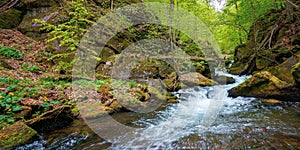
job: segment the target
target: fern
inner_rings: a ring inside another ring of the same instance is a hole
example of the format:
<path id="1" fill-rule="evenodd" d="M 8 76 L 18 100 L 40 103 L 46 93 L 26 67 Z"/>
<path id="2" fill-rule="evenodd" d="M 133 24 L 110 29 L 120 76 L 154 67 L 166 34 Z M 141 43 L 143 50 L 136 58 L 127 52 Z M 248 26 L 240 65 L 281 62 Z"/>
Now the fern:
<path id="1" fill-rule="evenodd" d="M 88 27 L 95 23 L 92 19 L 96 17 L 95 16 L 85 5 L 85 0 L 73 0 L 73 1 L 67 4 L 66 14 L 67 16 L 67 21 L 57 25 L 51 24 L 46 22 L 46 21 L 39 19 L 35 19 L 33 20 L 34 22 L 42 25 L 42 28 L 40 30 L 48 32 L 48 38 L 46 42 L 50 45 L 54 44 L 58 42 L 60 47 L 64 47 L 68 50 L 66 51 L 68 52 L 56 54 L 49 58 L 49 60 L 52 60 L 56 58 L 66 58 L 74 54 L 79 44 L 79 42 L 81 38 L 87 31 Z M 74 61 L 69 61 L 71 62 L 59 62 L 55 69 L 57 69 L 70 70 Z"/>

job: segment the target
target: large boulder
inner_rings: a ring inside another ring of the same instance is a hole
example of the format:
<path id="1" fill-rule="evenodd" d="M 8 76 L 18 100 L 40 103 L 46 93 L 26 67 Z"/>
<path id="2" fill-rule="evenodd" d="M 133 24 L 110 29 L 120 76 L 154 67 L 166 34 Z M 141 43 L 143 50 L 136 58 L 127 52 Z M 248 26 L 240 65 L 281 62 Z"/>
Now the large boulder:
<path id="1" fill-rule="evenodd" d="M 19 30 L 24 34 L 32 38 L 37 39 L 45 38 L 46 34 L 45 33 L 41 33 L 40 30 L 41 25 L 38 24 L 33 22 L 33 19 L 41 19 L 49 23 L 53 23 L 58 21 L 55 19 L 60 12 L 60 1 L 58 0 L 46 0 L 48 1 L 42 0 L 29 0 L 27 1 L 22 1 L 18 6 L 25 10 L 24 12 L 25 14 L 21 23 L 19 24 L 18 29 Z"/>
<path id="2" fill-rule="evenodd" d="M 297 84 L 299 84 L 299 75 L 298 66 L 300 59 L 300 53 L 298 53 L 297 56 L 294 56 L 288 59 L 280 65 L 270 68 L 265 71 L 256 72 L 252 77 L 233 89 L 229 90 L 229 96 L 235 97 L 240 96 L 252 97 L 265 98 L 271 98 L 280 100 L 285 101 L 300 101 L 300 92 L 299 85 L 297 88 Z"/>
<path id="3" fill-rule="evenodd" d="M 265 71 L 261 72 L 257 72 L 254 76 L 247 80 L 245 82 L 234 88 L 229 90 L 229 96 L 234 97 L 242 96 L 249 97 L 267 98 L 276 99 L 284 101 L 300 101 L 300 89 L 295 87 L 291 84 L 286 83 L 286 82 L 281 80 L 269 72 Z"/>

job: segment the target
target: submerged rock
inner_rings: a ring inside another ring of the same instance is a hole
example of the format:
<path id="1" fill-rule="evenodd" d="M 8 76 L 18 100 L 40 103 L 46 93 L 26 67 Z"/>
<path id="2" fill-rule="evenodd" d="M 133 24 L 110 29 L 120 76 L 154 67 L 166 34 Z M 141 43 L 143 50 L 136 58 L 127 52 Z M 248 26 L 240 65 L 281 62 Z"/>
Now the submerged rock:
<path id="1" fill-rule="evenodd" d="M 22 122 L 17 122 L 11 125 L 6 128 L 0 130 L 0 148 L 4 148 L 5 149 L 14 147 L 20 145 L 25 144 L 29 142 L 36 136 L 37 136 L 37 132 L 33 129 L 28 126 Z"/>
<path id="2" fill-rule="evenodd" d="M 214 80 L 220 84 L 231 84 L 235 83 L 235 79 L 232 77 L 222 76 L 218 75 L 214 77 Z"/>

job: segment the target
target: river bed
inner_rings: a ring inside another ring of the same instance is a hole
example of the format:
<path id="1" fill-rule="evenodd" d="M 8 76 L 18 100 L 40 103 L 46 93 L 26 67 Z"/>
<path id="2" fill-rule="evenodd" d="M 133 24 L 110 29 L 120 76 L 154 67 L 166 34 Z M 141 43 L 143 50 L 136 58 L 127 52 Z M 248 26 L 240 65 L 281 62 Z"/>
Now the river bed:
<path id="1" fill-rule="evenodd" d="M 235 78 L 236 83 L 227 85 L 220 85 L 209 87 L 196 87 L 179 91 L 175 93 L 178 96 L 180 103 L 164 105 L 160 108 L 153 112 L 145 114 L 130 112 L 117 113 L 112 115 L 115 120 L 125 125 L 138 129 L 129 135 L 120 135 L 120 139 L 127 139 L 125 143 L 124 140 L 109 142 L 103 139 L 92 131 L 82 118 L 74 121 L 71 126 L 65 128 L 41 135 L 37 141 L 19 147 L 16 149 L 54 149 L 58 150 L 73 149 L 300 149 L 300 103 L 292 103 L 286 102 L 270 103 L 260 99 L 239 97 L 235 98 L 228 97 L 226 91 L 239 84 L 249 77 L 245 76 L 236 76 L 221 72 L 217 73 Z M 216 94 L 219 100 L 213 99 Z"/>

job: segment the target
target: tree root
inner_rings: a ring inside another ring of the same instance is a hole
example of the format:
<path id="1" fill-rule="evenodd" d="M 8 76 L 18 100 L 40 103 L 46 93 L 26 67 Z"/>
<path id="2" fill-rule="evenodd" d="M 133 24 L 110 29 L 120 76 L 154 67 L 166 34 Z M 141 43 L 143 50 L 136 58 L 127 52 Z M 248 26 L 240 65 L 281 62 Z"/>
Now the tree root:
<path id="1" fill-rule="evenodd" d="M 255 54 L 253 54 L 250 59 L 246 64 L 245 66 L 241 71 L 239 75 L 249 74 L 251 71 L 252 73 L 252 71 L 255 67 L 255 62 L 257 55 Z"/>

